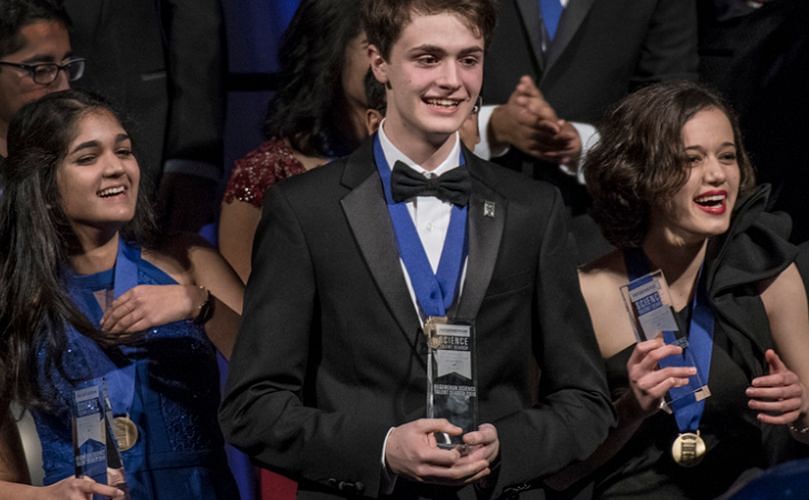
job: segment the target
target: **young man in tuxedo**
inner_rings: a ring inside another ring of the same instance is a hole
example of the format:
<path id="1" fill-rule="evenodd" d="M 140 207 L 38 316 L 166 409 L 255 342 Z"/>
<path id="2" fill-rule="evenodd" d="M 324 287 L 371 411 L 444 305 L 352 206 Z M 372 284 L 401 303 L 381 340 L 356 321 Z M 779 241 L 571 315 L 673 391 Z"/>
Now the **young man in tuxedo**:
<path id="1" fill-rule="evenodd" d="M 368 0 L 363 11 L 372 71 L 386 87 L 387 111 L 378 134 L 349 157 L 280 184 L 267 196 L 254 247 L 254 266 L 247 290 L 243 321 L 219 418 L 227 437 L 261 463 L 299 480 L 299 498 L 391 495 L 396 498 L 492 498 L 521 492 L 525 498 L 545 498 L 539 478 L 593 452 L 614 420 L 599 355 L 578 286 L 561 198 L 555 189 L 478 159 L 462 146 L 457 132 L 476 104 L 482 82 L 485 45 L 493 29 L 495 12 L 491 0 Z M 466 432 L 444 419 L 426 419 L 427 361 L 424 326 L 438 317 L 457 324 L 471 323 L 477 357 L 478 426 Z M 437 446 L 436 434 L 455 437 L 467 446 L 447 449 Z"/>

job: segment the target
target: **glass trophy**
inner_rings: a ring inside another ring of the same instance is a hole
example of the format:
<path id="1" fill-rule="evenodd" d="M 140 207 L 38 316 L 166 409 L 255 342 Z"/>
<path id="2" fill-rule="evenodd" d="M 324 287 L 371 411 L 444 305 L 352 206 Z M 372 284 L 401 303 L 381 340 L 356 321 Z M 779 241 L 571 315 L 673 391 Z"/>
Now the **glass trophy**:
<path id="1" fill-rule="evenodd" d="M 697 366 L 688 344 L 687 328 L 681 328 L 673 311 L 668 285 L 661 271 L 657 270 L 631 281 L 620 288 L 638 342 L 655 338 L 661 335 L 667 344 L 676 344 L 683 349 L 682 354 L 661 360 L 661 365 L 666 361 L 666 366 Z M 687 386 L 670 389 L 666 396 L 663 409 L 669 412 L 673 409 L 681 408 L 710 397 L 710 391 L 699 371 L 690 378 Z"/>
<path id="2" fill-rule="evenodd" d="M 427 418 L 444 418 L 453 424 L 462 428 L 465 433 L 477 430 L 477 412 L 476 367 L 473 327 L 469 323 L 449 322 L 444 318 L 429 318 L 425 324 L 428 349 L 427 384 Z M 436 433 L 436 438 L 439 448 L 459 448 L 465 450 L 461 435 L 451 436 L 445 433 Z"/>
<path id="3" fill-rule="evenodd" d="M 106 423 L 103 406 L 101 402 L 99 385 L 93 385 L 74 391 L 72 424 L 74 459 L 76 477 L 87 476 L 100 483 L 106 483 L 107 475 L 107 440 Z"/>
<path id="4" fill-rule="evenodd" d="M 123 462 L 116 437 L 113 428 L 113 412 L 107 389 L 106 383 L 101 385 L 102 391 L 101 395 L 104 405 L 104 416 L 106 443 L 106 484 L 113 486 L 117 488 L 125 493 L 124 500 L 129 500 L 130 496 Z"/>

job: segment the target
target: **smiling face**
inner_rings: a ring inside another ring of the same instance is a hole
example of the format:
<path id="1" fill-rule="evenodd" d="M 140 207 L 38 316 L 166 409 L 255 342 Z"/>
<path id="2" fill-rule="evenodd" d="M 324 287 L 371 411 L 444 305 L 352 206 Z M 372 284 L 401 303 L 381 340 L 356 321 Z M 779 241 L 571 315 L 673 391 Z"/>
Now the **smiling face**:
<path id="1" fill-rule="evenodd" d="M 482 85 L 484 48 L 484 39 L 475 32 L 457 14 L 445 13 L 424 16 L 414 13 L 391 48 L 387 61 L 375 46 L 369 46 L 372 68 L 377 79 L 386 84 L 387 109 L 386 113 L 385 132 L 394 144 L 408 154 L 408 150 L 421 148 L 425 145 L 438 148 L 459 129 L 472 110 Z"/>
<path id="2" fill-rule="evenodd" d="M 24 41 L 23 47 L 15 52 L 2 57 L 2 61 L 29 64 L 45 62 L 54 63 L 64 63 L 72 53 L 67 29 L 61 22 L 50 20 L 38 20 L 21 28 L 19 33 Z M 8 124 L 16 111 L 25 104 L 36 100 L 49 93 L 69 89 L 68 78 L 64 71 L 59 71 L 56 79 L 48 85 L 36 84 L 28 71 L 3 65 L 0 69 L 0 124 L 1 132 L 5 135 Z"/>
<path id="3" fill-rule="evenodd" d="M 98 109 L 88 111 L 78 120 L 77 127 L 78 132 L 69 145 L 65 156 L 57 168 L 57 185 L 64 213 L 79 237 L 88 231 L 99 231 L 114 232 L 134 217 L 136 205 L 140 172 L 138 164 L 132 152 L 131 140 L 117 119 L 109 111 Z"/>
<path id="4" fill-rule="evenodd" d="M 741 176 L 732 126 L 727 116 L 718 108 L 707 108 L 696 113 L 683 127 L 682 136 L 687 162 L 688 175 L 685 183 L 668 202 L 653 207 L 651 213 L 650 228 L 662 231 L 670 241 L 693 243 L 701 242 L 706 238 L 724 233 L 729 229 L 731 213 L 738 197 Z"/>

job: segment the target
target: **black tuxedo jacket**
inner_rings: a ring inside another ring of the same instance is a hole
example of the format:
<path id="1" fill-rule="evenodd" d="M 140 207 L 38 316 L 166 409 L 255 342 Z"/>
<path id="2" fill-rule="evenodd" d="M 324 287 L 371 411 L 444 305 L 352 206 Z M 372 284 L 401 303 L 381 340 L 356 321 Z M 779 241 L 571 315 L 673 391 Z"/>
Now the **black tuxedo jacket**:
<path id="1" fill-rule="evenodd" d="M 426 352 L 418 318 L 406 286 L 390 221 L 369 141 L 351 156 L 279 184 L 268 192 L 255 241 L 252 272 L 247 288 L 243 321 L 233 356 L 220 419 L 226 437 L 261 463 L 300 481 L 299 498 L 363 495 L 379 497 L 383 444 L 388 428 L 425 416 Z M 468 215 L 469 252 L 466 277 L 460 300 L 452 312 L 458 318 L 474 318 L 476 329 L 480 421 L 495 423 L 501 442 L 501 462 L 490 495 L 498 496 L 508 489 L 526 489 L 531 480 L 588 456 L 605 436 L 613 417 L 599 355 L 572 261 L 564 209 L 557 190 L 478 159 L 465 151 L 473 186 Z M 420 485 L 399 478 L 393 495 L 398 498 L 454 497 L 475 498 L 475 488 L 448 488 Z M 483 215 L 483 202 L 494 202 L 494 216 Z M 541 487 L 528 496 L 543 498 Z"/>
<path id="2" fill-rule="evenodd" d="M 596 125 L 607 108 L 635 89 L 653 82 L 684 79 L 695 80 L 697 76 L 697 21 L 695 0 L 570 0 L 560 19 L 556 35 L 544 55 L 542 49 L 542 23 L 537 0 L 501 0 L 498 9 L 497 26 L 485 59 L 483 98 L 485 104 L 503 104 L 509 99 L 521 75 L 530 75 L 560 118 Z M 538 161 L 512 148 L 510 153 L 494 161 L 550 182 L 558 187 L 573 215 L 583 215 L 589 207 L 589 195 L 575 177 L 562 173 L 556 165 Z M 600 235 L 589 216 L 586 220 L 574 219 L 574 231 L 584 261 L 609 248 L 601 237 L 590 249 L 587 241 Z"/>
<path id="3" fill-rule="evenodd" d="M 697 79 L 697 21 L 695 0 L 570 0 L 561 17 L 555 38 L 544 55 L 541 50 L 542 32 L 538 2 L 534 0 L 502 0 L 499 5 L 497 25 L 485 62 L 484 100 L 486 104 L 506 103 L 521 75 L 527 74 L 533 77 L 545 97 L 562 119 L 595 124 L 608 106 L 642 85 L 666 80 Z"/>

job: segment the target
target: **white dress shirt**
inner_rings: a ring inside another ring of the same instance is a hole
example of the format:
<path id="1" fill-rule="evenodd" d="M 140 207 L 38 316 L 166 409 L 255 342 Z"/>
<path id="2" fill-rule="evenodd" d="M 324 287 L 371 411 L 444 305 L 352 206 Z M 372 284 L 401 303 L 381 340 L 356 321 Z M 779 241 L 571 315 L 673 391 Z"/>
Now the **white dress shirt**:
<path id="1" fill-rule="evenodd" d="M 452 204 L 431 196 L 419 197 L 405 202 L 434 274 L 437 270 L 449 226 Z M 403 153 L 389 140 L 384 131 L 384 119 L 378 130 L 378 134 L 383 153 L 390 169 L 399 161 L 427 177 L 440 175 L 459 166 L 461 152 L 459 135 L 457 131 L 452 138 L 454 145 L 445 159 L 432 171 L 425 169 Z M 391 494 L 395 486 L 397 477 L 387 471 L 385 460 L 385 452 L 392 427 L 388 432 L 383 443 L 381 462 L 383 470 L 381 494 Z M 400 262 L 409 293 L 422 326 L 424 319 L 419 308 L 410 278 L 404 263 L 400 256 Z M 456 298 L 459 296 L 466 272 L 466 262 L 465 260 Z"/>

